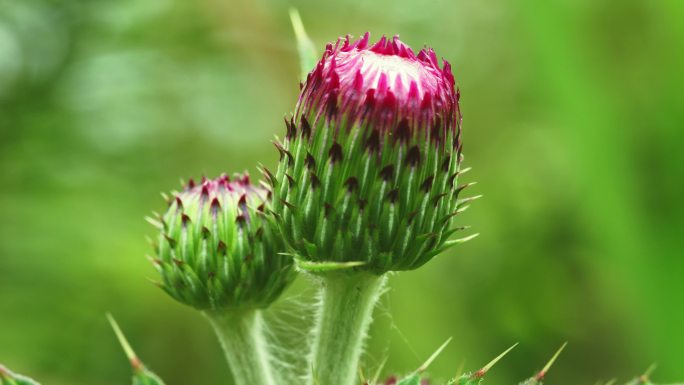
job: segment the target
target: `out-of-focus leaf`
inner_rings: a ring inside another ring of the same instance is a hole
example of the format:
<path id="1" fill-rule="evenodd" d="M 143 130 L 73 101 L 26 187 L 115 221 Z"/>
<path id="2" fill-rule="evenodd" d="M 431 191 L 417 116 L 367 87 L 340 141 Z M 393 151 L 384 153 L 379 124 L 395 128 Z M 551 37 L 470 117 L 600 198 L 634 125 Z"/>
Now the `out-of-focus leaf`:
<path id="1" fill-rule="evenodd" d="M 18 375 L 12 372 L 4 366 L 0 364 L 0 385 L 39 385 L 39 383 L 29 378 L 24 376 Z"/>
<path id="2" fill-rule="evenodd" d="M 296 9 L 292 8 L 290 10 L 290 16 L 296 39 L 300 62 L 300 80 L 304 81 L 307 75 L 315 66 L 318 60 L 318 54 L 312 41 L 307 34 L 299 13 Z"/>

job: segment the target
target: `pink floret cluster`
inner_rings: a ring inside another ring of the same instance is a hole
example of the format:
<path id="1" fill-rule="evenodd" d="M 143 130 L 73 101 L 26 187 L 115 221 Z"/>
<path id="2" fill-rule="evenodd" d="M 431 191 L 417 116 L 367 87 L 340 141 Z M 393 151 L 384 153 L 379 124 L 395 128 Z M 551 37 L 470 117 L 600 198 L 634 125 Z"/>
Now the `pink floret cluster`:
<path id="1" fill-rule="evenodd" d="M 369 33 L 357 40 L 353 42 L 349 36 L 340 39 L 334 44 L 328 44 L 322 57 L 303 83 L 296 114 L 315 121 L 322 117 L 339 122 L 345 121 L 348 129 L 356 124 L 369 124 L 382 132 L 405 128 L 414 132 L 420 130 L 433 130 L 433 135 L 443 135 L 447 129 L 457 133 L 460 126 L 459 93 L 456 87 L 450 64 L 445 60 L 441 66 L 433 49 L 425 48 L 416 53 L 396 36 L 391 39 L 383 37 L 373 45 L 369 45 Z"/>

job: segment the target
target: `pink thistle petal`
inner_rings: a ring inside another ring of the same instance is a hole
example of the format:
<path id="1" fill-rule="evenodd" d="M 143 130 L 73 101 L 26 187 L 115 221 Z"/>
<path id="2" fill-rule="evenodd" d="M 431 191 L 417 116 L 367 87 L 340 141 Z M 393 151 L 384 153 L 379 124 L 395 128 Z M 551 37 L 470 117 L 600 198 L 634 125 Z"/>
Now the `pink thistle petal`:
<path id="1" fill-rule="evenodd" d="M 333 115 L 340 114 L 336 121 L 346 121 L 356 125 L 361 120 L 373 126 L 373 120 L 378 119 L 374 127 L 382 131 L 396 129 L 396 122 L 409 119 L 412 133 L 418 130 L 434 130 L 433 124 L 437 115 L 441 116 L 446 123 L 442 129 L 457 132 L 460 119 L 458 103 L 460 94 L 455 90 L 455 81 L 450 63 L 444 60 L 441 66 L 433 49 L 426 47 L 416 53 L 396 36 L 390 39 L 383 35 L 375 44 L 369 45 L 369 34 L 365 33 L 361 38 L 355 41 L 348 35 L 337 40 L 335 44 L 328 44 L 322 58 L 309 75 L 301 91 L 296 116 L 306 115 L 310 120 L 325 115 L 329 118 Z"/>
<path id="2" fill-rule="evenodd" d="M 368 32 L 366 32 L 363 36 L 358 42 L 355 48 L 359 50 L 362 50 L 367 48 L 370 37 L 370 33 Z"/>

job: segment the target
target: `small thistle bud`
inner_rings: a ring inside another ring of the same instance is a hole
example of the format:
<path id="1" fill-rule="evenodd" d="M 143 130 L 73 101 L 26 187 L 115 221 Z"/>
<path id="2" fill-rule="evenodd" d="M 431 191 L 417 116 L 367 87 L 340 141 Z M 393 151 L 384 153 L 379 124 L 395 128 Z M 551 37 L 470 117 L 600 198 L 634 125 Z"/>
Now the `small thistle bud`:
<path id="1" fill-rule="evenodd" d="M 367 33 L 355 42 L 348 37 L 328 45 L 323 56 L 306 78 L 300 93 L 293 119 L 286 121 L 287 134 L 283 142 L 275 144 L 282 156 L 276 175 L 268 173 L 274 193 L 273 208 L 285 237 L 301 259 L 312 262 L 364 262 L 361 268 L 377 274 L 393 270 L 409 270 L 417 268 L 457 241 L 447 240 L 453 234 L 452 223 L 464 202 L 458 200 L 462 188 L 457 183 L 461 162 L 461 119 L 458 95 L 449 62 L 440 64 L 434 51 L 427 47 L 417 54 L 397 37 L 390 39 L 383 37 L 372 46 Z"/>
<path id="2" fill-rule="evenodd" d="M 192 180 L 174 195 L 165 214 L 157 219 L 149 219 L 160 231 L 156 249 L 157 257 L 152 261 L 163 278 L 159 285 L 176 300 L 202 310 L 219 310 L 235 308 L 264 308 L 277 298 L 293 277 L 292 263 L 289 257 L 281 255 L 285 247 L 283 241 L 273 233 L 270 218 L 264 215 L 263 208 L 270 196 L 267 190 L 250 184 L 248 177 L 239 175 L 232 181 L 224 175 L 212 180 L 205 180 L 196 185 Z"/>

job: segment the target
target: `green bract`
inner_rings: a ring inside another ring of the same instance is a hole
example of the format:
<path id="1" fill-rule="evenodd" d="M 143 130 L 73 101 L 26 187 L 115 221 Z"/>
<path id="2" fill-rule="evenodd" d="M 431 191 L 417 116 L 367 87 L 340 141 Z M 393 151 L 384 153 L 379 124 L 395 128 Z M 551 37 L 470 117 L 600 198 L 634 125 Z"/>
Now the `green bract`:
<path id="1" fill-rule="evenodd" d="M 150 221 L 160 229 L 159 239 L 156 246 L 157 256 L 153 261 L 162 277 L 160 285 L 166 292 L 179 301 L 202 310 L 216 310 L 262 308 L 274 301 L 293 278 L 291 258 L 281 255 L 284 250 L 284 243 L 272 230 L 269 217 L 264 214 L 265 207 L 271 195 L 267 190 L 251 185 L 247 176 L 237 176 L 233 182 L 225 175 L 213 180 L 204 180 L 198 185 L 191 181 L 179 192 L 174 194 L 164 215 Z"/>
<path id="2" fill-rule="evenodd" d="M 452 74 L 448 62 L 441 69 L 431 48 L 421 51 L 418 55 L 396 38 L 389 40 L 383 38 L 370 48 L 367 35 L 353 43 L 347 39 L 328 46 L 323 57 L 304 83 L 293 119 L 287 122 L 287 134 L 283 142 L 276 144 L 281 156 L 276 174 L 266 172 L 274 193 L 273 208 L 283 233 L 299 259 L 320 262 L 363 262 L 360 268 L 379 274 L 393 270 L 409 270 L 417 268 L 455 242 L 448 239 L 457 229 L 452 227 L 453 218 L 466 207 L 467 199 L 459 201 L 459 194 L 465 186 L 458 187 L 457 182 L 461 169 L 461 118 Z"/>

